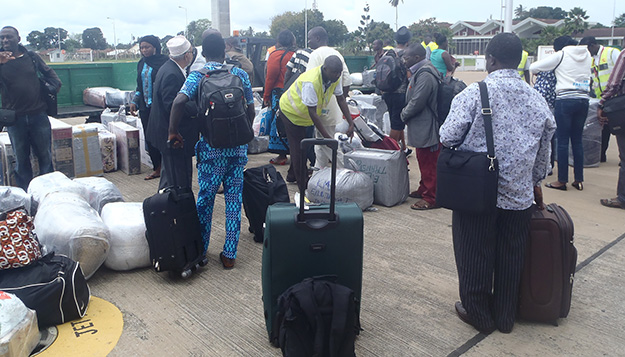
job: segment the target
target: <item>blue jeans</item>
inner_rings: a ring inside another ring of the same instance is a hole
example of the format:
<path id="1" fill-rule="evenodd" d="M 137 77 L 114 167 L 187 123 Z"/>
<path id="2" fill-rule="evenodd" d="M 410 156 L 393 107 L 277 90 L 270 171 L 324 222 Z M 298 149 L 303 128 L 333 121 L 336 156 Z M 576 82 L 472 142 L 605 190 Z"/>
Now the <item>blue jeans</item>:
<path id="1" fill-rule="evenodd" d="M 47 115 L 44 111 L 40 113 L 27 115 L 18 115 L 16 125 L 7 128 L 8 132 L 16 159 L 16 163 L 15 172 L 17 185 L 26 191 L 33 176 L 32 168 L 30 159 L 31 147 L 33 153 L 38 160 L 39 166 L 39 174 L 45 174 L 54 171 L 52 159 L 51 146 L 51 126 Z"/>
<path id="2" fill-rule="evenodd" d="M 572 149 L 574 164 L 574 175 L 575 181 L 583 182 L 583 157 L 582 134 L 588 110 L 589 104 L 588 99 L 556 99 L 554 113 L 557 126 L 556 134 L 557 138 L 557 147 L 558 181 L 564 183 L 568 183 L 568 164 L 569 142 L 570 141 Z"/>

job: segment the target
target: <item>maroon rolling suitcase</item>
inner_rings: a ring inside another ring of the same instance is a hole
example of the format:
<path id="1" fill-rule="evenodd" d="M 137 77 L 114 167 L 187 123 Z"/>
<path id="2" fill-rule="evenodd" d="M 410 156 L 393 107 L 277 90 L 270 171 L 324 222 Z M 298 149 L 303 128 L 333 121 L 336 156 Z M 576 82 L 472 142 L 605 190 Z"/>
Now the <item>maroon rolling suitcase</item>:
<path id="1" fill-rule="evenodd" d="M 547 322 L 557 324 L 557 319 L 566 317 L 570 309 L 573 282 L 577 259 L 577 251 L 574 245 L 574 225 L 569 215 L 563 207 L 553 203 L 546 206 L 544 210 L 537 210 L 533 212 L 531 220 L 530 235 L 527 243 L 524 266 L 520 285 L 519 318 L 530 321 Z"/>

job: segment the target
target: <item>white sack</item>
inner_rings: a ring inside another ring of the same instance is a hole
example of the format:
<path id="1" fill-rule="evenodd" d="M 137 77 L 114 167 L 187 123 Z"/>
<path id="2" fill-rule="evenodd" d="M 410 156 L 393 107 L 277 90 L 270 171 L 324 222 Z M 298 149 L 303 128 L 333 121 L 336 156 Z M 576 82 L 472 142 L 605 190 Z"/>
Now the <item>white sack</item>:
<path id="1" fill-rule="evenodd" d="M 98 213 L 102 213 L 102 209 L 107 203 L 114 202 L 123 202 L 124 200 L 121 192 L 114 184 L 104 177 L 87 177 L 83 178 L 78 178 L 73 180 L 87 187 L 88 196 L 87 200 L 91 207 L 93 207 Z"/>
<path id="2" fill-rule="evenodd" d="M 103 221 L 108 228 L 110 233 L 110 249 L 107 258 L 104 263 L 107 268 L 122 271 L 138 268 L 147 267 L 151 265 L 149 253 L 149 247 L 145 236 L 146 228 L 143 214 L 142 203 L 136 202 L 114 202 L 106 205 L 102 210 L 101 217 Z"/>
<path id="3" fill-rule="evenodd" d="M 347 169 L 337 169 L 336 178 L 336 202 L 341 202 L 345 203 L 352 202 L 356 203 L 361 210 L 364 210 L 372 205 L 374 198 L 373 194 L 374 190 L 372 179 L 367 174 Z M 332 171 L 331 167 L 326 167 L 313 174 L 308 183 L 306 196 L 311 202 L 318 203 L 330 203 L 331 194 L 330 190 L 331 184 L 331 175 Z"/>

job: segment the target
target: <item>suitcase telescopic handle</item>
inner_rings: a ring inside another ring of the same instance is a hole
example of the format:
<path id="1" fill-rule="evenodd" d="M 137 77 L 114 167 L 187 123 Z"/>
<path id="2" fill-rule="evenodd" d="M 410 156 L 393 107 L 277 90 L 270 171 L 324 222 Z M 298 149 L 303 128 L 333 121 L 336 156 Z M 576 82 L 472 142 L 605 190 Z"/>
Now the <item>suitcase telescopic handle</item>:
<path id="1" fill-rule="evenodd" d="M 305 152 L 312 146 L 316 146 L 323 145 L 329 147 L 332 151 L 331 174 L 331 183 L 329 212 L 327 215 L 327 221 L 336 222 L 335 206 L 336 202 L 336 177 L 337 165 L 336 161 L 337 159 L 338 141 L 334 139 L 320 138 L 308 138 L 302 140 L 300 144 L 301 152 Z M 307 215 L 304 210 L 305 200 L 305 192 L 300 191 L 300 197 L 299 214 L 297 220 L 300 222 L 306 221 Z M 306 160 L 302 160 L 302 172 L 306 172 Z"/>

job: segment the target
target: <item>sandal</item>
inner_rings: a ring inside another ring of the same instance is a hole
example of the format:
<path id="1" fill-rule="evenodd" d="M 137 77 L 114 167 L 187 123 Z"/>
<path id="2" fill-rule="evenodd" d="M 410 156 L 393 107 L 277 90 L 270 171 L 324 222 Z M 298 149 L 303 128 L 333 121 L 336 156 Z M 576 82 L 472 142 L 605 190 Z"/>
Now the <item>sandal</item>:
<path id="1" fill-rule="evenodd" d="M 411 209 L 416 210 L 426 210 L 439 208 L 440 207 L 434 204 L 431 204 L 426 201 L 422 199 L 421 199 L 410 206 Z"/>
<path id="2" fill-rule="evenodd" d="M 160 177 L 160 173 L 154 172 L 144 178 L 144 180 L 150 180 L 155 179 Z"/>
<path id="3" fill-rule="evenodd" d="M 609 199 L 600 199 L 600 203 L 606 207 L 617 208 L 625 209 L 625 205 L 621 204 L 621 202 L 617 199 L 619 198 L 611 198 Z"/>
<path id="4" fill-rule="evenodd" d="M 269 160 L 270 163 L 274 165 L 286 165 L 288 159 L 286 158 L 282 160 L 277 160 L 277 157 Z"/>
<path id="5" fill-rule="evenodd" d="M 545 187 L 554 189 L 559 190 L 567 191 L 567 187 L 566 184 L 561 184 L 563 185 L 559 186 L 554 185 L 555 181 L 554 183 L 549 183 L 545 184 Z"/>
<path id="6" fill-rule="evenodd" d="M 581 181 L 577 182 L 579 181 L 574 181 L 571 185 L 578 190 L 583 190 L 583 183 Z"/>

